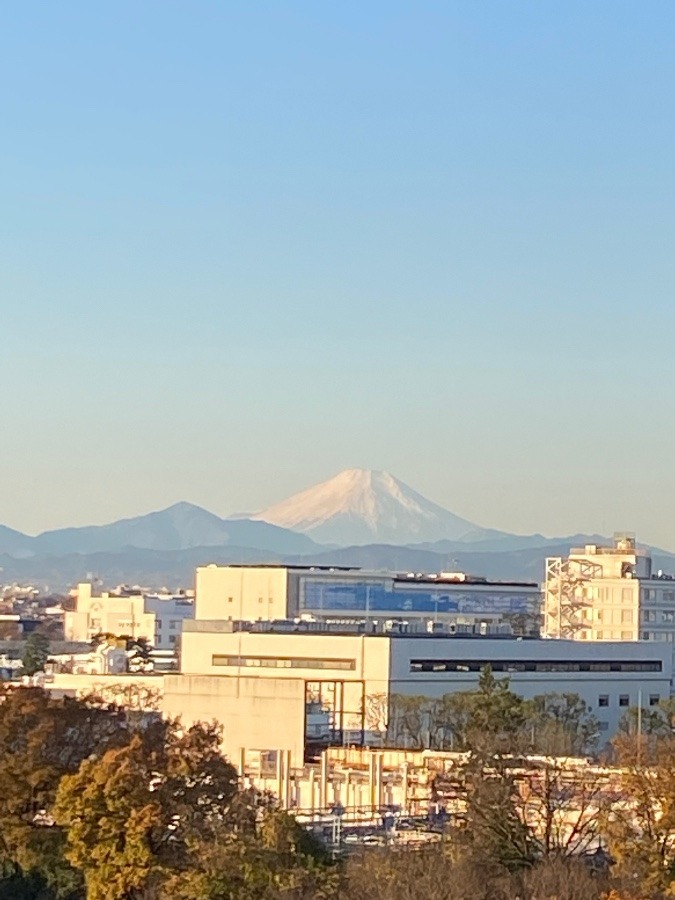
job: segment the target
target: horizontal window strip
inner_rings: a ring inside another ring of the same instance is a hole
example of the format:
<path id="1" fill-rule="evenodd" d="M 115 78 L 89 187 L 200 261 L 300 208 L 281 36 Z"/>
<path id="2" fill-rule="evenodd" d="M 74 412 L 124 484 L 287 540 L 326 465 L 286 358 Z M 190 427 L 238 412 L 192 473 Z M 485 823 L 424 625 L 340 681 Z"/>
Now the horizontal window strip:
<path id="1" fill-rule="evenodd" d="M 435 659 L 412 659 L 410 663 L 410 672 L 479 672 L 488 665 L 494 672 L 514 673 L 523 672 L 621 672 L 625 673 L 652 672 L 662 672 L 662 661 L 598 661 L 594 662 L 576 661 L 489 660 Z"/>
<path id="2" fill-rule="evenodd" d="M 356 659 L 312 658 L 290 657 L 212 655 L 212 666 L 263 668 L 273 668 L 277 669 L 286 668 L 332 670 L 356 670 Z"/>

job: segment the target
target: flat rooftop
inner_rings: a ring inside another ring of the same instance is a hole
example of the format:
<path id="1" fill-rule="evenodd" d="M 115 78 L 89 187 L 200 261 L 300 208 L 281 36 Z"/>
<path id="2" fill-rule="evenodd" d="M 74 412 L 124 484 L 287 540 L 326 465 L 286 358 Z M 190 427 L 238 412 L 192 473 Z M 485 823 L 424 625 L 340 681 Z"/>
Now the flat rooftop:
<path id="1" fill-rule="evenodd" d="M 183 625 L 183 632 L 222 633 L 248 633 L 278 635 L 301 634 L 319 636 L 355 636 L 364 635 L 370 637 L 429 639 L 433 640 L 444 639 L 492 640 L 507 641 L 542 640 L 535 637 L 523 637 L 495 632 L 490 632 L 484 634 L 466 631 L 455 633 L 445 631 L 429 632 L 422 630 L 404 630 L 395 627 L 389 631 L 376 622 L 356 621 L 352 623 L 338 623 L 332 624 L 321 620 L 313 621 L 278 620 L 272 621 L 206 620 L 184 620 Z"/>
<path id="2" fill-rule="evenodd" d="M 238 569 L 282 569 L 292 572 L 326 574 L 346 574 L 376 579 L 388 579 L 397 584 L 455 585 L 476 585 L 530 588 L 540 588 L 537 582 L 490 580 L 484 577 L 462 573 L 419 573 L 384 570 L 370 570 L 355 566 L 333 565 L 300 565 L 277 563 L 233 563 L 221 564 L 211 563 L 198 567 L 203 569 L 212 567 Z"/>

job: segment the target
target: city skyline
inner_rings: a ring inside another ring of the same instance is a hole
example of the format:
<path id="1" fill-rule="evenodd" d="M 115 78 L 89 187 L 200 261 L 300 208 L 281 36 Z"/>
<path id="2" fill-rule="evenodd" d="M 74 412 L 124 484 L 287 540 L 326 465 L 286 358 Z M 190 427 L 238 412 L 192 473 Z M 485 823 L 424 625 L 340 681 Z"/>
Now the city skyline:
<path id="1" fill-rule="evenodd" d="M 0 65 L 4 114 L 0 288 L 4 297 L 3 465 L 0 469 L 0 522 L 30 534 L 51 528 L 113 521 L 188 500 L 222 515 L 255 511 L 352 466 L 387 470 L 442 507 L 481 525 L 522 534 L 633 531 L 645 542 L 673 549 L 670 509 L 675 499 L 675 431 L 667 404 L 674 371 L 669 335 L 675 325 L 672 237 L 675 215 L 672 33 L 675 13 L 667 3 L 594 5 L 574 1 L 556 10 L 532 4 L 500 9 L 449 3 L 274 7 L 270 5 L 127 3 L 109 9 L 77 2 L 61 7 L 38 2 L 0 11 Z"/>

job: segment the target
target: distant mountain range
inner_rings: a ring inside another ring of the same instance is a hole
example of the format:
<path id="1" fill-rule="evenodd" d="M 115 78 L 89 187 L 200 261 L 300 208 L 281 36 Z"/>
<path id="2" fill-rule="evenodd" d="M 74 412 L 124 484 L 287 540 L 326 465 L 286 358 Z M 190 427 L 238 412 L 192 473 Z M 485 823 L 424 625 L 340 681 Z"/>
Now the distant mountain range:
<path id="1" fill-rule="evenodd" d="M 254 548 L 259 551 L 278 553 L 309 553 L 319 548 L 308 536 L 264 522 L 247 519 L 224 519 L 198 506 L 181 501 L 163 510 L 101 526 L 88 526 L 47 531 L 33 537 L 0 526 L 0 553 L 17 558 L 25 558 L 45 554 L 56 556 L 72 554 L 115 553 L 130 548 L 163 551 L 179 551 L 199 547 L 214 547 L 233 546 Z"/>
<path id="2" fill-rule="evenodd" d="M 253 518 L 306 534 L 319 543 L 343 545 L 367 544 L 373 542 L 402 544 L 449 539 L 458 539 L 481 530 L 477 526 L 425 498 L 386 472 L 361 469 L 349 469 L 324 482 L 313 486 L 256 514 Z"/>
<path id="3" fill-rule="evenodd" d="M 120 583 L 141 584 L 150 587 L 175 587 L 192 585 L 195 566 L 208 563 L 284 563 L 298 565 L 350 565 L 371 569 L 424 572 L 460 570 L 494 579 L 541 581 L 546 556 L 565 555 L 572 546 L 606 542 L 602 536 L 581 534 L 551 539 L 540 535 L 515 535 L 478 526 L 429 501 L 386 472 L 351 469 L 247 518 L 225 519 L 185 501 L 156 512 L 103 525 L 52 530 L 33 537 L 0 525 L 0 582 L 32 582 L 60 591 L 92 574 L 110 587 Z M 657 549 L 653 554 L 655 568 L 674 571 L 675 555 Z"/>

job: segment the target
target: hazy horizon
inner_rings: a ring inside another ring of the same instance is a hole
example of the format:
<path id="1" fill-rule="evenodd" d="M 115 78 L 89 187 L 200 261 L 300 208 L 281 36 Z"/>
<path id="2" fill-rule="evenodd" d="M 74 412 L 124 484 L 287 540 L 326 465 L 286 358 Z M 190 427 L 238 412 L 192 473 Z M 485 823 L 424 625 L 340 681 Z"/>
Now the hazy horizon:
<path id="1" fill-rule="evenodd" d="M 188 500 L 222 515 L 259 509 L 349 467 L 382 468 L 460 517 L 504 531 L 553 535 L 631 530 L 644 542 L 675 548 L 669 510 L 675 502 L 675 428 L 666 403 L 673 380 L 675 172 L 673 99 L 675 8 L 667 2 L 497 6 L 454 2 L 310 4 L 171 2 L 74 3 L 29 2 L 0 9 L 3 119 L 0 287 L 3 297 L 3 464 L 0 468 L 0 523 L 31 534 L 58 527 L 109 522 Z"/>
<path id="2" fill-rule="evenodd" d="M 131 519 L 156 512 L 160 512 L 173 506 L 183 503 L 194 505 L 225 518 L 240 519 L 251 517 L 264 511 L 270 504 L 266 504 L 262 507 L 255 509 L 219 512 L 205 505 L 195 503 L 187 498 L 181 498 L 168 503 L 163 506 L 151 509 L 141 509 L 136 512 L 122 515 L 114 519 L 107 519 L 98 521 L 86 520 L 79 522 L 66 522 L 49 528 L 22 532 L 30 536 L 36 536 L 45 531 L 57 530 L 64 528 L 108 525 L 121 519 Z M 546 538 L 566 537 L 577 533 L 582 534 L 595 534 L 600 532 L 586 529 L 576 529 L 565 534 L 561 533 L 549 533 L 536 529 L 531 532 L 518 532 L 507 529 L 499 529 L 518 535 L 540 534 Z M 610 540 L 614 532 L 629 531 L 629 529 L 616 528 L 602 533 Z M 495 527 L 487 523 L 472 521 L 474 526 L 490 529 Z M 652 543 L 645 540 L 641 535 L 636 535 L 639 543 Z M 664 546 L 660 549 L 675 550 L 675 547 Z M 433 496 L 429 496 L 424 499 L 436 502 Z M 10 523 L 0 522 L 0 525 L 8 525 L 14 527 Z M 414 485 L 405 485 L 414 490 Z M 304 489 L 312 485 L 304 485 Z M 456 510 L 447 510 L 454 513 Z M 277 500 L 287 499 L 284 497 Z"/>

